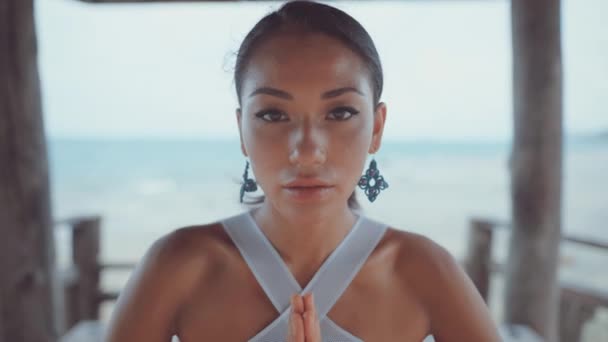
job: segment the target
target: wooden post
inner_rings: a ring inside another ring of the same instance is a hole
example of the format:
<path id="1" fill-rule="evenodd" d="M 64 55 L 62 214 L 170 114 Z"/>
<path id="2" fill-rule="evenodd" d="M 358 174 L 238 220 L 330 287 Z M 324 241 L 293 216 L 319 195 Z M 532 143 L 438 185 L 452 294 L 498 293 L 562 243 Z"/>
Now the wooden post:
<path id="1" fill-rule="evenodd" d="M 83 218 L 75 222 L 72 228 L 72 254 L 74 270 L 74 274 L 67 280 L 65 285 L 66 311 L 66 326 L 68 330 L 81 320 L 97 320 L 99 315 L 100 281 L 100 268 L 98 259 L 100 247 L 100 217 Z"/>
<path id="2" fill-rule="evenodd" d="M 37 46 L 35 30 L 33 0 L 0 0 L 0 297 L 0 341 L 18 341 L 22 342 L 57 341 L 54 317 L 53 282 L 54 254 L 47 155 L 42 116 L 37 58 Z"/>
<path id="3" fill-rule="evenodd" d="M 466 259 L 465 260 L 465 268 L 466 272 L 474 283 L 480 294 L 487 303 L 489 293 L 492 257 L 491 253 L 492 247 L 492 236 L 493 234 L 491 222 L 473 219 L 470 224 L 469 233 L 469 239 Z"/>
<path id="4" fill-rule="evenodd" d="M 596 307 L 576 300 L 577 299 L 562 293 L 560 300 L 560 306 L 559 335 L 561 340 L 565 342 L 580 342 L 581 340 L 584 324 L 594 316 Z"/>
<path id="5" fill-rule="evenodd" d="M 78 278 L 76 269 L 74 267 L 63 274 L 64 307 L 63 320 L 64 324 L 60 333 L 63 335 L 77 324 L 81 320 L 79 300 L 80 296 L 79 295 Z"/>
<path id="6" fill-rule="evenodd" d="M 561 288 L 560 315 L 560 323 L 559 327 L 561 340 L 565 342 L 577 342 L 581 341 L 582 333 L 586 322 L 592 319 L 597 308 L 608 308 L 608 292 L 579 286 L 572 284 L 564 284 Z"/>
<path id="7" fill-rule="evenodd" d="M 5 336 L 5 330 L 3 326 L 4 322 L 3 323 L 3 319 L 0 319 L 0 338 L 1 336 L 3 341 Z M 4 307 L 2 299 L 2 295 L 0 295 L 0 308 L 4 309 Z"/>
<path id="8" fill-rule="evenodd" d="M 561 225 L 562 139 L 562 71 L 560 34 L 560 0 L 511 0 L 512 19 L 514 134 L 511 162 L 511 193 L 513 229 L 510 242 L 508 262 L 506 270 L 505 317 L 507 323 L 528 325 L 549 341 L 558 341 L 557 325 L 559 305 L 557 273 Z"/>

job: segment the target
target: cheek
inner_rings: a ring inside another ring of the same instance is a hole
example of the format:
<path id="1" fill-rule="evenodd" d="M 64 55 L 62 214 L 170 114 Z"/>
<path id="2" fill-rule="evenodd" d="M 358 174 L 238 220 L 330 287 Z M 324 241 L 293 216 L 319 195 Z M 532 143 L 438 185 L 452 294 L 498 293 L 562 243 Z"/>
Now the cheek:
<path id="1" fill-rule="evenodd" d="M 256 120 L 251 119 L 249 120 L 244 120 L 242 126 L 243 142 L 248 153 L 254 175 L 259 184 L 263 187 L 267 183 L 266 179 L 270 178 L 270 180 L 276 178 L 277 172 L 284 163 L 285 156 L 286 136 L 286 130 L 275 127 L 270 127 L 256 122 Z"/>
<path id="2" fill-rule="evenodd" d="M 272 143 L 280 139 L 283 132 L 280 128 L 281 125 L 269 125 L 262 122 L 258 119 L 250 117 L 245 117 L 242 122 L 242 129 L 243 141 L 247 150 L 251 154 L 255 154 L 255 150 L 266 150 L 278 144 Z"/>
<path id="3" fill-rule="evenodd" d="M 372 132 L 373 122 L 371 119 L 371 115 L 368 117 L 360 118 L 360 120 L 353 120 L 353 123 L 338 128 L 332 132 L 332 141 L 341 142 L 340 144 L 344 149 L 345 152 L 350 152 L 354 154 L 366 154 L 372 137 Z M 358 114 L 364 116 L 368 116 L 367 112 L 366 114 Z"/>
<path id="4" fill-rule="evenodd" d="M 372 137 L 372 124 L 371 120 L 360 120 L 357 123 L 333 132 L 330 143 L 332 147 L 331 151 L 334 166 L 340 168 L 342 175 L 352 175 L 353 178 L 357 178 L 366 160 Z"/>

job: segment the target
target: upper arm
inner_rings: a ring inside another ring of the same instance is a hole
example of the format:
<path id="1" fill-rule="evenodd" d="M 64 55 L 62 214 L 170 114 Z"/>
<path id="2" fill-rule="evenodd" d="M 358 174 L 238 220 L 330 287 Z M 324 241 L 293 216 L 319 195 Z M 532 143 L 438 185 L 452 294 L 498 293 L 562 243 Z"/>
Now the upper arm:
<path id="1" fill-rule="evenodd" d="M 178 230 L 158 240 L 151 246 L 130 277 L 126 286 L 122 291 L 116 304 L 109 325 L 106 336 L 106 342 L 146 341 L 151 342 L 169 342 L 175 331 L 175 321 L 180 307 L 194 281 L 193 273 L 188 270 L 188 249 L 185 245 L 186 233 L 182 230 Z"/>
<path id="2" fill-rule="evenodd" d="M 487 306 L 471 281 L 462 268 L 447 250 L 427 238 L 420 237 L 417 242 L 420 255 L 418 260 L 423 260 L 418 273 L 421 277 L 419 287 L 431 326 L 431 330 L 436 342 L 455 341 L 500 341 L 497 330 Z"/>

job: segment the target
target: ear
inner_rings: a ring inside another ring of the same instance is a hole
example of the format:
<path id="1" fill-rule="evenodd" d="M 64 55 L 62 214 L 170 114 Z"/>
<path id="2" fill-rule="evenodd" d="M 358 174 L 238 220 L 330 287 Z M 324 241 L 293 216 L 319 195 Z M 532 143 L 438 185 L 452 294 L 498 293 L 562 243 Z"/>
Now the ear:
<path id="1" fill-rule="evenodd" d="M 242 118 L 241 109 L 237 107 L 236 112 L 237 124 L 238 126 L 240 141 L 241 150 L 244 156 L 246 157 L 248 156 L 243 142 L 242 127 Z"/>
<path id="2" fill-rule="evenodd" d="M 372 140 L 368 152 L 369 154 L 376 153 L 380 149 L 386 116 L 387 111 L 386 104 L 381 101 L 376 107 L 374 113 L 374 118 Z"/>

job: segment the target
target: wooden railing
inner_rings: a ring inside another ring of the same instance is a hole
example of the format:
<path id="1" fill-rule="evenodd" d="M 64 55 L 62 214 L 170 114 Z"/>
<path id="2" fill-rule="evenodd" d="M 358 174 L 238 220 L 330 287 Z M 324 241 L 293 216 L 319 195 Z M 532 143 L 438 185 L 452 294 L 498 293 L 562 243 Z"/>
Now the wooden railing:
<path id="1" fill-rule="evenodd" d="M 58 280 L 60 284 L 59 290 L 63 292 L 57 294 L 60 299 L 58 314 L 60 325 L 59 329 L 62 335 L 75 326 L 78 322 L 99 319 L 100 306 L 103 302 L 116 300 L 119 292 L 105 292 L 101 289 L 100 282 L 102 272 L 117 270 L 129 270 L 135 267 L 135 263 L 114 263 L 104 264 L 100 262 L 101 217 L 97 216 L 74 218 L 55 222 L 55 226 L 67 226 L 70 231 L 71 241 L 71 267 L 61 272 Z"/>
<path id="2" fill-rule="evenodd" d="M 464 265 L 466 271 L 481 295 L 487 303 L 490 285 L 490 277 L 493 272 L 504 272 L 504 266 L 495 262 L 492 258 L 492 245 L 494 232 L 499 229 L 510 229 L 510 223 L 481 219 L 472 219 L 470 223 L 467 254 L 465 258 Z M 592 319 L 597 308 L 608 308 L 608 292 L 589 288 L 576 284 L 560 282 L 560 341 L 577 342 L 581 340 L 582 332 L 585 323 Z M 608 243 L 594 240 L 586 239 L 566 234 L 562 236 L 562 241 L 600 250 L 608 253 Z"/>
<path id="3" fill-rule="evenodd" d="M 76 218 L 55 223 L 68 226 L 71 231 L 72 267 L 61 274 L 63 305 L 62 315 L 64 321 L 62 333 L 66 332 L 82 321 L 98 320 L 100 307 L 103 302 L 116 300 L 119 292 L 105 292 L 100 287 L 101 272 L 133 269 L 136 263 L 101 263 L 99 259 L 100 248 L 101 218 L 97 216 Z M 493 272 L 503 273 L 505 266 L 492 261 L 492 245 L 495 231 L 499 229 L 509 229 L 509 223 L 480 219 L 472 219 L 470 223 L 468 247 L 464 262 L 465 269 L 482 296 L 487 303 L 490 286 L 490 277 Z M 560 341 L 579 342 L 584 324 L 591 319 L 598 307 L 608 308 L 608 293 L 574 284 L 561 282 L 560 286 L 561 290 L 560 305 Z M 566 235 L 561 240 L 601 250 L 608 253 L 608 243 Z"/>

